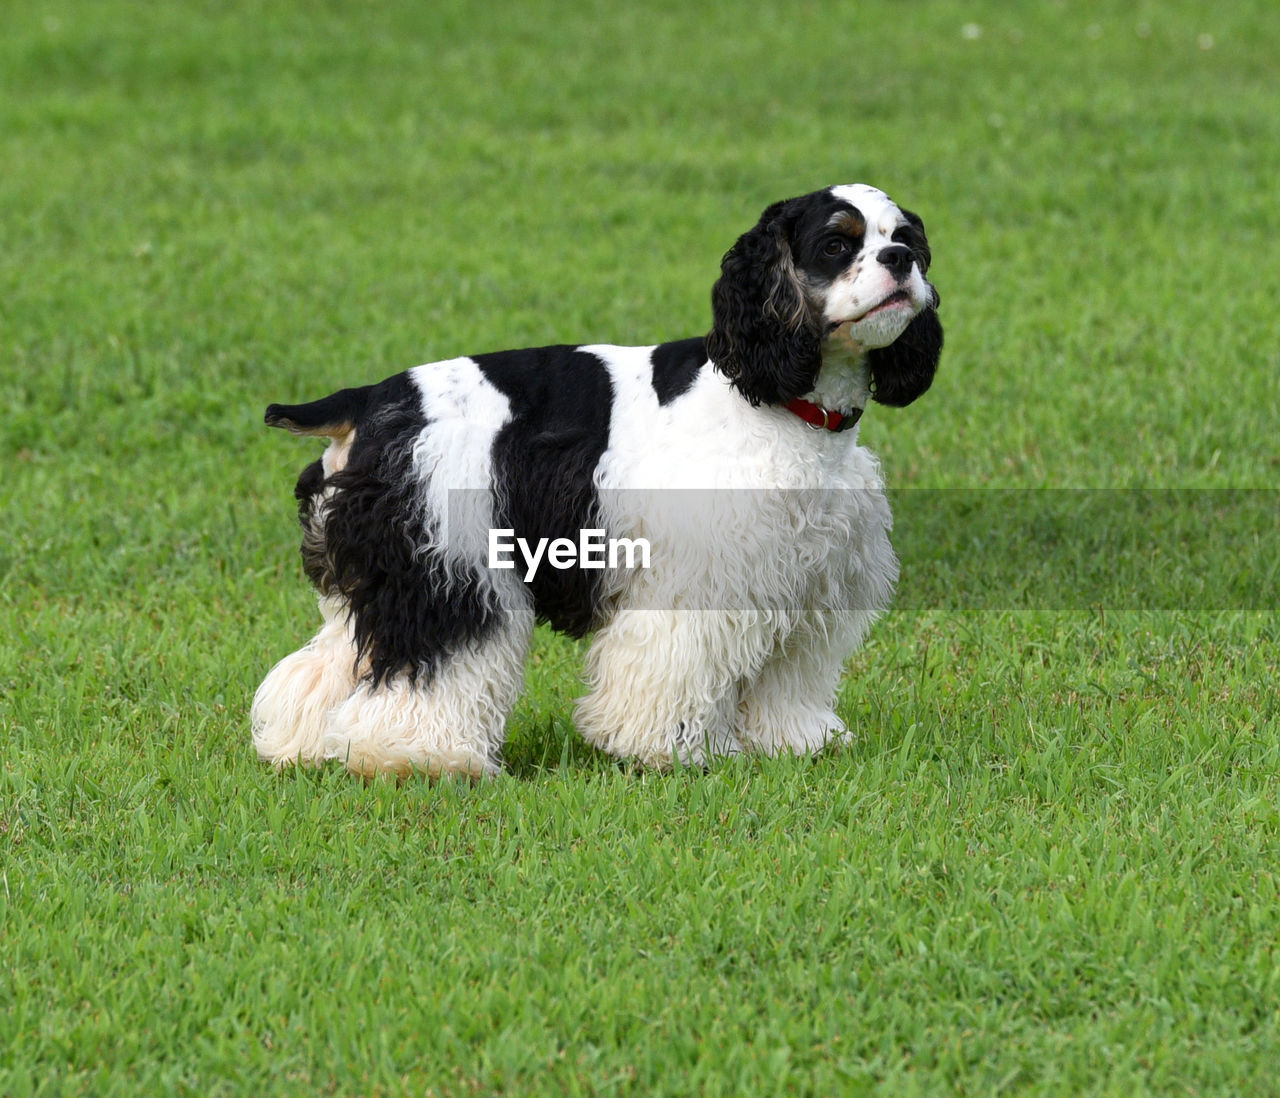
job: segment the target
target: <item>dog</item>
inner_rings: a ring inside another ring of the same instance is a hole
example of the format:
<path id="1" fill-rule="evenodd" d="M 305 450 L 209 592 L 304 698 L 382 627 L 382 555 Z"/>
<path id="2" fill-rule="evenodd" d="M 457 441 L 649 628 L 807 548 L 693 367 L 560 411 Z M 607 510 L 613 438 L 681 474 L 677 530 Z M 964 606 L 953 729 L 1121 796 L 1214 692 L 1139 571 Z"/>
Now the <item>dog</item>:
<path id="1" fill-rule="evenodd" d="M 556 346 L 488 353 L 432 363 L 307 404 L 269 406 L 265 423 L 329 442 L 296 484 L 304 570 L 318 591 L 323 623 L 314 639 L 271 669 L 251 704 L 252 735 L 259 757 L 277 766 L 339 760 L 357 775 L 487 776 L 500 772 L 506 720 L 522 688 L 530 637 L 538 620 L 590 643 L 574 722 L 588 743 L 645 767 L 700 766 L 739 752 L 814 754 L 846 733 L 833 705 L 844 662 L 888 604 L 899 572 L 878 462 L 858 441 L 858 421 L 869 402 L 905 407 L 931 387 L 943 344 L 924 222 L 876 188 L 855 183 L 773 203 L 725 255 L 713 291 L 710 334 L 646 347 Z M 605 535 L 625 548 L 628 561 L 604 560 Z M 635 560 L 641 542 L 652 559 Z"/>

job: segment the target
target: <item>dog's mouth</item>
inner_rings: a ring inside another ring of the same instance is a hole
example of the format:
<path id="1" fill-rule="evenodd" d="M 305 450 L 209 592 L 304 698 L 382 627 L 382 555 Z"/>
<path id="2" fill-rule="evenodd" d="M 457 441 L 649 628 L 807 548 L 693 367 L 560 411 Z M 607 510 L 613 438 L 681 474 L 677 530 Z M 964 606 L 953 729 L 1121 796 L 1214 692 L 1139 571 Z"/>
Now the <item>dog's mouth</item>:
<path id="1" fill-rule="evenodd" d="M 908 305 L 912 304 L 912 297 L 906 289 L 899 289 L 888 296 L 879 303 L 859 316 L 851 319 L 850 324 L 857 324 L 882 311 L 904 304 Z"/>
<path id="2" fill-rule="evenodd" d="M 827 330 L 828 335 L 838 329 L 847 325 L 851 327 L 857 325 L 879 313 L 905 305 L 913 305 L 913 299 L 910 293 L 905 289 L 899 289 L 890 294 L 879 302 L 858 316 L 844 320 L 829 323 Z"/>

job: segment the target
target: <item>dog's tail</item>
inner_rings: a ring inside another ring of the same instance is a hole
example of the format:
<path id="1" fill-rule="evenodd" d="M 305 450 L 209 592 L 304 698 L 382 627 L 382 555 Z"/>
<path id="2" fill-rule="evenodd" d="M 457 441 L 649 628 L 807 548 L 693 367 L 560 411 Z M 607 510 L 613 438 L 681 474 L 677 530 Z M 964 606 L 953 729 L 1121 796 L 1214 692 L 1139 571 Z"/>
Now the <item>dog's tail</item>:
<path id="1" fill-rule="evenodd" d="M 339 439 L 349 435 L 364 413 L 374 386 L 345 389 L 319 400 L 304 404 L 294 405 L 270 404 L 266 410 L 265 421 L 267 426 L 284 428 L 297 435 L 321 436 Z"/>

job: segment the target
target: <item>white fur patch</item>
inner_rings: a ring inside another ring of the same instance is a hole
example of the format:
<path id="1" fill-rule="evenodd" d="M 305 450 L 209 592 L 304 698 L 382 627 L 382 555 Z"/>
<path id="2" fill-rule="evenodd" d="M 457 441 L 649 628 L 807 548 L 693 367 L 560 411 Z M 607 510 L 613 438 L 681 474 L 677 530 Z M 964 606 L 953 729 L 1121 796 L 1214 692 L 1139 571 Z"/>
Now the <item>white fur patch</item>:
<path id="1" fill-rule="evenodd" d="M 494 519 L 492 501 L 493 474 L 490 460 L 494 439 L 511 414 L 509 400 L 486 379 L 474 359 L 463 357 L 413 368 L 409 375 L 421 395 L 422 409 L 429 422 L 414 445 L 414 472 L 421 484 L 424 513 L 434 519 L 439 528 L 435 535 L 440 551 L 455 562 L 483 560 Z"/>

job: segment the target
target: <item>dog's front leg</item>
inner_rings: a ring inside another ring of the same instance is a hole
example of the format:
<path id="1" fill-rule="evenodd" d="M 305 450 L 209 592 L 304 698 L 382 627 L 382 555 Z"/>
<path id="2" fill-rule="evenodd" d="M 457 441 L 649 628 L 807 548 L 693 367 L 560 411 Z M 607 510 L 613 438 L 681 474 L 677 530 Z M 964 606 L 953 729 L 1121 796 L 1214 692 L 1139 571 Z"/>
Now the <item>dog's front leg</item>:
<path id="1" fill-rule="evenodd" d="M 597 632 L 587 659 L 585 676 L 592 691 L 577 703 L 576 724 L 586 740 L 604 751 L 660 770 L 670 767 L 675 759 L 686 765 L 704 765 L 716 757 L 738 753 L 743 748 L 734 733 L 739 680 L 758 667 L 769 647 L 768 633 L 755 611 L 630 610 L 623 611 Z"/>
<path id="2" fill-rule="evenodd" d="M 800 755 L 816 753 L 845 733 L 845 725 L 834 711 L 835 696 L 848 646 L 832 642 L 829 636 L 809 635 L 800 638 L 794 634 L 769 657 L 754 680 L 744 686 L 737 714 L 736 732 L 746 750 L 773 755 L 787 753 Z"/>

